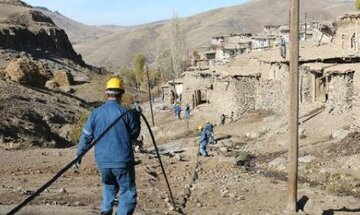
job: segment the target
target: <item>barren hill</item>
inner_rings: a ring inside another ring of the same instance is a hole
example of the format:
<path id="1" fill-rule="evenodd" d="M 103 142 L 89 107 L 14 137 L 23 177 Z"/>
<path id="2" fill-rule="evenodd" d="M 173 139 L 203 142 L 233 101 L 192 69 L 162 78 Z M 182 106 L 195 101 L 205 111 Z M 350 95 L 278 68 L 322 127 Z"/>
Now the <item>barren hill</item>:
<path id="1" fill-rule="evenodd" d="M 163 22 L 153 23 L 121 29 L 110 28 L 109 32 L 100 27 L 93 27 L 76 24 L 78 31 L 74 31 L 72 26 L 75 22 L 59 15 L 58 18 L 53 21 L 63 28 L 71 35 L 70 38 L 75 45 L 75 49 L 81 53 L 86 61 L 98 65 L 110 62 L 116 65 L 121 64 L 130 64 L 133 53 L 140 52 L 150 55 L 154 55 L 155 43 L 159 46 L 166 48 L 169 27 L 168 22 Z M 280 0 L 252 0 L 250 2 L 236 6 L 221 8 L 182 19 L 181 21 L 183 28 L 187 33 L 187 45 L 190 50 L 201 45 L 207 45 L 210 37 L 219 34 L 226 34 L 236 32 L 250 32 L 254 33 L 262 31 L 263 26 L 267 24 L 284 24 L 288 22 L 288 1 Z M 354 10 L 354 3 L 350 1 L 322 0 L 303 0 L 301 7 L 301 16 L 306 12 L 309 18 L 313 20 L 322 20 L 331 21 L 343 13 Z M 99 33 L 85 40 L 81 39 L 83 35 L 87 35 L 87 31 L 91 35 L 94 30 Z M 65 25 L 60 23 L 69 23 Z"/>
<path id="2" fill-rule="evenodd" d="M 57 11 L 53 12 L 43 7 L 34 7 L 34 9 L 41 12 L 52 19 L 56 24 L 59 27 L 66 30 L 66 32 L 73 45 L 84 42 L 88 40 L 91 41 L 104 37 L 124 28 L 119 26 L 110 25 L 96 26 L 91 26 L 72 20 L 58 12 Z"/>
<path id="3" fill-rule="evenodd" d="M 75 84 L 80 84 L 89 80 L 96 68 L 85 64 L 80 55 L 75 52 L 64 30 L 55 25 L 52 19 L 19 0 L 0 0 L 0 108 L 1 112 L 0 123 L 0 147 L 12 146 L 15 141 L 22 146 L 36 145 L 40 146 L 63 147 L 69 145 L 68 133 L 70 129 L 70 124 L 74 123 L 78 113 L 85 110 L 82 106 L 87 104 L 75 96 Z"/>

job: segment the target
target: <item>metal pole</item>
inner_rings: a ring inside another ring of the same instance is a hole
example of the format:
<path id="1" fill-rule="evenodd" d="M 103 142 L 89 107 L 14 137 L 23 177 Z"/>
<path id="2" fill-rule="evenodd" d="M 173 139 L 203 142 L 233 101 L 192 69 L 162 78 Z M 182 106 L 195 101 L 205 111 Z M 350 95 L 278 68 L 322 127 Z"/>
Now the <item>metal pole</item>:
<path id="1" fill-rule="evenodd" d="M 152 125 L 155 126 L 154 119 L 153 110 L 152 103 L 152 99 L 150 85 L 149 72 L 148 65 L 146 65 L 146 70 L 148 85 L 149 100 L 151 112 L 152 121 Z"/>
<path id="2" fill-rule="evenodd" d="M 298 163 L 298 126 L 299 104 L 299 39 L 299 0 L 291 0 L 290 7 L 290 71 L 289 90 L 290 94 L 289 117 L 289 149 L 288 156 L 289 160 L 288 173 L 288 197 L 287 208 L 288 214 L 296 214 L 297 206 L 297 185 Z"/>

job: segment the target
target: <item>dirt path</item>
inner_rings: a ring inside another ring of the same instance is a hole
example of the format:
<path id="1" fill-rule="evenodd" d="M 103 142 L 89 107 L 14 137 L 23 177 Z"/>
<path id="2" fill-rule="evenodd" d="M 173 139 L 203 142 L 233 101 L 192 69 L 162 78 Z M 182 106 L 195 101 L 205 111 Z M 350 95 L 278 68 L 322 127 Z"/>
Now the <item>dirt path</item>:
<path id="1" fill-rule="evenodd" d="M 178 207 L 181 207 L 184 214 L 249 215 L 283 214 L 286 205 L 287 195 L 286 169 L 279 171 L 269 169 L 269 163 L 274 159 L 280 156 L 286 156 L 286 146 L 283 142 L 286 138 L 286 131 L 281 117 L 260 113 L 255 113 L 244 117 L 233 123 L 215 127 L 215 131 L 218 136 L 229 134 L 233 136 L 231 140 L 209 146 L 211 157 L 198 159 L 200 163 L 194 176 L 197 158 L 196 154 L 198 147 L 197 135 L 195 129 L 197 124 L 203 122 L 204 116 L 200 115 L 192 118 L 188 121 L 176 119 L 169 110 L 156 112 L 155 119 L 157 123 L 154 129 L 155 136 L 159 142 L 161 150 L 167 154 L 162 157 L 175 198 Z M 75 157 L 75 148 L 61 149 L 49 149 L 38 148 L 22 150 L 10 150 L 0 149 L 0 214 L 4 214 L 12 207 L 20 202 L 41 185 L 49 179 L 68 162 Z M 322 133 L 311 132 L 317 125 L 311 120 L 304 126 L 308 129 L 307 138 L 301 140 L 301 155 L 316 155 L 316 160 L 310 163 L 300 163 L 300 175 L 307 180 L 300 180 L 299 187 L 299 199 L 306 203 L 304 209 L 307 214 L 324 215 L 349 215 L 360 214 L 358 199 L 350 196 L 342 197 L 331 194 L 324 188 L 321 174 L 324 168 L 334 168 L 338 165 L 336 171 L 341 172 L 341 167 L 336 163 L 336 159 L 347 159 L 335 157 L 328 151 L 330 143 L 326 132 L 332 131 L 331 127 L 322 128 Z M 99 214 L 99 208 L 101 197 L 101 183 L 91 151 L 83 160 L 79 173 L 68 172 L 63 177 L 37 198 L 19 214 L 30 215 L 55 214 L 59 215 L 80 214 Z M 140 163 L 136 168 L 138 195 L 138 205 L 136 211 L 137 215 L 168 214 L 177 214 L 170 207 L 170 202 L 165 182 L 158 162 L 153 153 L 136 153 L 136 158 Z M 234 166 L 231 154 L 233 149 L 226 153 L 219 151 L 220 147 L 233 145 L 250 151 L 257 156 L 254 171 L 246 172 L 241 168 Z M 143 129 L 146 148 L 150 149 L 152 145 L 149 141 L 147 130 Z M 260 132 L 260 136 L 254 139 L 247 137 L 247 133 Z M 312 186 L 308 179 L 317 182 L 317 186 Z M 149 114 L 145 107 L 145 115 Z M 323 118 L 325 122 L 326 116 L 318 116 Z M 343 176 L 337 173 L 333 176 Z"/>
<path id="2" fill-rule="evenodd" d="M 193 183 L 186 207 L 182 209 L 185 214 L 281 214 L 285 207 L 286 197 L 286 183 L 272 178 L 267 178 L 255 172 L 247 173 L 231 164 L 221 155 L 212 152 L 215 156 L 207 158 L 200 158 L 201 165 L 198 170 L 198 179 Z M 69 160 L 73 157 L 74 149 L 34 149 L 23 151 L 9 151 L 1 150 L 1 163 L 0 214 L 4 213 L 13 205 L 19 202 L 27 196 L 26 194 L 34 190 L 48 179 Z M 84 160 L 79 174 L 68 173 L 34 201 L 19 214 L 57 214 L 61 215 L 70 214 L 99 214 L 98 208 L 101 196 L 101 188 L 98 174 L 94 165 L 93 156 L 88 155 Z M 144 154 L 137 154 L 137 159 L 142 162 L 136 168 L 139 202 L 136 214 L 174 214 L 168 208 L 166 187 L 157 161 L 152 155 Z M 174 158 L 164 156 L 163 158 L 177 203 L 187 186 L 191 181 L 196 159 L 196 155 L 192 153 L 196 148 L 195 142 L 188 147 L 184 148 L 185 152 L 182 155 L 183 161 L 179 161 Z M 357 214 L 352 212 L 347 213 L 343 211 L 331 211 L 346 207 L 350 209 L 356 209 L 357 201 L 349 197 L 336 197 L 330 196 L 323 191 L 307 187 L 306 185 L 300 185 L 299 197 L 306 195 L 313 206 L 308 210 L 317 211 L 330 211 L 328 214 Z"/>

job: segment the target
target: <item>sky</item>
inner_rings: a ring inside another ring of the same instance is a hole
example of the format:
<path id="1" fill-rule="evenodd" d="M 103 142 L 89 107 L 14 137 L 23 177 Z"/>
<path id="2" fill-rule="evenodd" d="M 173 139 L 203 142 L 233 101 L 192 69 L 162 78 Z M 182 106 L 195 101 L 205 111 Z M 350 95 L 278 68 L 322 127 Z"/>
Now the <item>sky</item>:
<path id="1" fill-rule="evenodd" d="M 250 0 L 23 0 L 27 3 L 33 6 L 39 6 L 46 7 L 53 11 L 57 11 L 70 18 L 83 23 L 91 25 L 112 25 L 129 26 L 142 24 L 171 18 L 175 12 L 180 17 L 185 17 L 213 9 L 241 4 Z"/>

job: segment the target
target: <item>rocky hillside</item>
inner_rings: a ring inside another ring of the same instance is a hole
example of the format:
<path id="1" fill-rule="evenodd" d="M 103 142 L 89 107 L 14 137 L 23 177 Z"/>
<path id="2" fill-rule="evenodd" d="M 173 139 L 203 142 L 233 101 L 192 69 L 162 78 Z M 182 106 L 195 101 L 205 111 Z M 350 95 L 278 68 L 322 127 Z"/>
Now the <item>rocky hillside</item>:
<path id="1" fill-rule="evenodd" d="M 64 58 L 75 61 L 76 63 L 84 65 L 81 56 L 75 52 L 64 30 L 61 29 L 55 25 L 53 21 L 42 13 L 31 8 L 20 1 L 1 0 L 0 3 L 0 47 L 6 49 L 10 49 L 27 52 L 37 56 L 46 57 Z"/>
<path id="2" fill-rule="evenodd" d="M 15 0 L 0 0 L 0 123 L 0 147 L 11 148 L 34 146 L 66 147 L 72 144 L 70 138 L 71 124 L 77 121 L 79 114 L 87 110 L 88 104 L 83 100 L 76 97 L 77 93 L 76 88 L 81 84 L 89 81 L 95 72 L 100 72 L 97 68 L 85 64 L 80 55 L 75 52 L 64 30 L 55 25 L 52 19 L 21 1 Z"/>
<path id="3" fill-rule="evenodd" d="M 73 26 L 80 26 L 76 22 L 54 13 L 50 17 L 57 17 L 61 19 L 53 19 L 59 26 L 62 23 L 68 23 L 62 26 L 64 30 L 72 34 L 71 39 L 75 44 L 75 49 L 80 52 L 86 61 L 98 65 L 103 65 L 109 62 L 115 64 L 127 64 L 131 63 L 131 58 L 134 53 L 141 52 L 150 55 L 155 55 L 155 44 L 164 48 L 168 47 L 169 26 L 168 22 L 151 23 L 146 25 L 136 26 L 123 29 L 111 29 L 111 34 L 106 33 L 102 35 L 101 31 L 94 37 L 84 40 L 80 40 L 86 31 L 93 32 L 93 28 L 98 32 L 98 28 L 86 26 L 81 25 L 81 30 L 77 32 L 73 30 Z M 288 5 L 289 1 L 279 0 L 252 0 L 247 3 L 236 6 L 217 9 L 182 19 L 181 23 L 184 30 L 187 34 L 187 45 L 190 50 L 196 47 L 204 45 L 208 45 L 210 36 L 238 32 L 250 32 L 254 33 L 262 31 L 263 26 L 269 24 L 284 24 L 288 22 Z M 353 1 L 323 0 L 303 0 L 301 3 L 301 21 L 305 12 L 311 20 L 319 20 L 332 21 L 338 16 L 346 12 L 355 10 Z"/>

